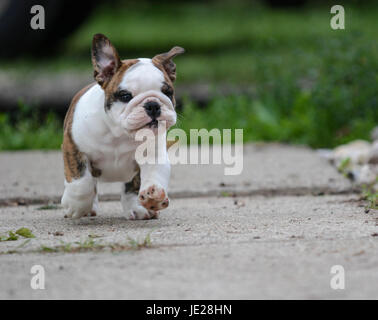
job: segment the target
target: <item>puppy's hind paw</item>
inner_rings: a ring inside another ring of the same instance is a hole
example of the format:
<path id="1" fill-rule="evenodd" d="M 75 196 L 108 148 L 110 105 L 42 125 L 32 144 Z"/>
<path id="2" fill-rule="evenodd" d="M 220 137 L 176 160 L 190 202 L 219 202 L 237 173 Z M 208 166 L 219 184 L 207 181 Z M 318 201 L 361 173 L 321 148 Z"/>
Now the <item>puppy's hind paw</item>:
<path id="1" fill-rule="evenodd" d="M 84 211 L 74 210 L 68 209 L 65 215 L 64 214 L 64 218 L 78 219 L 85 216 L 93 216 L 92 213 L 93 212 Z M 94 212 L 94 216 L 96 215 Z"/>
<path id="2" fill-rule="evenodd" d="M 143 220 L 158 219 L 158 212 L 156 211 L 152 211 L 148 210 L 143 207 L 139 205 L 137 206 L 136 206 L 128 212 L 128 219 L 131 220 Z"/>
<path id="3" fill-rule="evenodd" d="M 67 218 L 78 219 L 84 216 L 95 216 L 96 212 L 92 210 L 92 205 L 90 204 L 79 203 L 81 204 L 79 206 L 78 203 L 70 203 L 64 202 L 62 207 L 66 208 L 66 213 L 64 217 Z"/>

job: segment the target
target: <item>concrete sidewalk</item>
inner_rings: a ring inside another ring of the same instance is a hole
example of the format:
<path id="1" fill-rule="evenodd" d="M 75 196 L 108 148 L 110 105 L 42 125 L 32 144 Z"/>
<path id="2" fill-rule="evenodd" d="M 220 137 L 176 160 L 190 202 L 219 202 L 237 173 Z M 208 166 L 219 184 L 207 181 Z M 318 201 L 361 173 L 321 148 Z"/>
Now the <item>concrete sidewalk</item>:
<path id="1" fill-rule="evenodd" d="M 95 298 L 130 299 L 250 299 L 255 298 L 308 299 L 361 298 L 378 299 L 378 212 L 374 209 L 365 214 L 365 205 L 353 191 L 352 185 L 310 149 L 269 144 L 246 146 L 244 156 L 244 170 L 242 175 L 225 177 L 221 166 L 178 166 L 174 168 L 170 192 L 172 200 L 169 208 L 162 212 L 158 220 L 140 221 L 125 220 L 119 201 L 111 201 L 118 193 L 118 188 L 111 185 L 101 188 L 103 196 L 110 201 L 101 202 L 99 216 L 77 220 L 63 219 L 63 211 L 59 206 L 43 209 L 42 204 L 16 206 L 15 199 L 33 202 L 58 199 L 62 190 L 62 172 L 60 156 L 58 152 L 0 153 L 1 200 L 9 205 L 0 208 L 0 234 L 26 227 L 32 231 L 36 238 L 0 242 L 0 298 L 17 299 L 61 298 L 66 299 Z M 41 265 L 45 268 L 46 290 L 32 290 L 30 268 L 34 265 Z M 345 272 L 345 290 L 334 290 L 330 287 L 331 269 L 335 265 L 343 265 Z"/>

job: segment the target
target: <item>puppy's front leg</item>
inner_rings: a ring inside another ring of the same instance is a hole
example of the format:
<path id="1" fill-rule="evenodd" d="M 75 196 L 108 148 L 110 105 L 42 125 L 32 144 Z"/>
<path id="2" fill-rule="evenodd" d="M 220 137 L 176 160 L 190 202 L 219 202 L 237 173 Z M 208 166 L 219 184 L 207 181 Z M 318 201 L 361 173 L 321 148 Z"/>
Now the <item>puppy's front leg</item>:
<path id="1" fill-rule="evenodd" d="M 141 166 L 141 187 L 139 193 L 139 200 L 142 205 L 148 210 L 157 212 L 158 211 L 167 208 L 169 204 L 168 194 L 167 192 L 170 174 L 170 165 L 168 161 L 167 163 L 163 164 L 150 165 L 146 164 Z"/>
<path id="2" fill-rule="evenodd" d="M 162 138 L 163 143 L 160 144 L 155 156 L 154 157 L 154 161 L 145 163 L 143 164 L 139 163 L 141 175 L 141 185 L 138 197 L 140 203 L 148 210 L 154 212 L 167 208 L 169 204 L 168 193 L 167 193 L 170 175 L 170 163 L 168 157 L 165 134 Z"/>

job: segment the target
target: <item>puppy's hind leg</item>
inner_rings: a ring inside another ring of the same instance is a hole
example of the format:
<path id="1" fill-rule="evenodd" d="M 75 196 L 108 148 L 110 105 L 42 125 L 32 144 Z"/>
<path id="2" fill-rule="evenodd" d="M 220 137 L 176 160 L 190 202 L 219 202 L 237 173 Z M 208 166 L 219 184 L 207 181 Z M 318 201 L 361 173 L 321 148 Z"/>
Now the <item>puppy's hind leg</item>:
<path id="1" fill-rule="evenodd" d="M 96 195 L 95 185 L 95 181 L 88 170 L 82 177 L 81 177 L 70 182 L 65 181 L 65 188 L 63 196 L 61 202 L 63 207 L 67 209 L 66 216 L 72 218 L 76 219 L 86 215 L 90 215 L 93 207 Z"/>
<path id="2" fill-rule="evenodd" d="M 143 207 L 140 203 L 138 199 L 138 194 L 140 187 L 140 173 L 139 171 L 130 182 L 124 183 L 121 194 L 121 202 L 124 212 L 130 220 L 141 220 L 154 219 L 158 218 L 157 212 L 150 211 Z"/>
<path id="3" fill-rule="evenodd" d="M 96 195 L 96 180 L 92 175 L 89 169 L 88 162 L 86 156 L 76 150 L 72 150 L 68 151 L 63 148 L 63 152 L 65 175 L 65 189 L 61 201 L 62 206 L 66 209 L 66 216 L 71 218 L 71 217 L 76 219 L 88 214 L 90 214 L 94 206 Z"/>

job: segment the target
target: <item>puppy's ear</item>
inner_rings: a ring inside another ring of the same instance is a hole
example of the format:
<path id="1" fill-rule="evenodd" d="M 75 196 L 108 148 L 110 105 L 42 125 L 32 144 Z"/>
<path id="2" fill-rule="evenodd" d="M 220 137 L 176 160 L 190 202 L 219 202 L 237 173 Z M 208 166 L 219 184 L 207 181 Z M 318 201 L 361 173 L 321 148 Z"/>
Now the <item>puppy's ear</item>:
<path id="1" fill-rule="evenodd" d="M 152 61 L 157 64 L 162 66 L 164 68 L 168 75 L 171 80 L 171 81 L 175 81 L 176 77 L 176 66 L 172 59 L 176 56 L 185 52 L 183 48 L 176 46 L 169 51 L 170 52 L 159 54 L 152 58 Z"/>
<path id="2" fill-rule="evenodd" d="M 92 62 L 94 69 L 94 78 L 104 89 L 118 69 L 122 65 L 118 54 L 116 50 L 107 37 L 102 34 L 97 34 L 93 36 L 92 49 Z"/>

